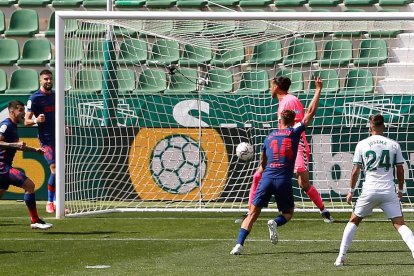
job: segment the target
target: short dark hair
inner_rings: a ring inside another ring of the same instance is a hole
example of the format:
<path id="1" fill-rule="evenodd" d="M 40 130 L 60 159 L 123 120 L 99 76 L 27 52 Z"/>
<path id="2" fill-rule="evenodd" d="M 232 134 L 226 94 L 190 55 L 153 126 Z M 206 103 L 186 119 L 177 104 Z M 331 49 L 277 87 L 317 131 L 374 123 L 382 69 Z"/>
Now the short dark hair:
<path id="1" fill-rule="evenodd" d="M 369 122 L 375 127 L 379 127 L 384 126 L 384 119 L 383 115 L 379 114 L 374 114 L 376 115 L 371 115 L 369 118 Z"/>
<path id="2" fill-rule="evenodd" d="M 9 102 L 8 105 L 8 110 L 10 111 L 12 109 L 16 109 L 19 105 L 24 107 L 24 103 L 20 102 L 22 101 L 15 100 L 13 100 Z"/>
<path id="3" fill-rule="evenodd" d="M 291 82 L 290 78 L 286 77 L 276 77 L 272 79 L 277 86 L 279 86 L 280 89 L 284 91 L 288 91 L 290 87 L 291 83 Z"/>
<path id="4" fill-rule="evenodd" d="M 283 110 L 281 113 L 281 119 L 283 124 L 287 126 L 290 126 L 294 124 L 294 122 L 296 115 L 295 111 L 291 110 Z"/>
<path id="5" fill-rule="evenodd" d="M 39 76 L 44 75 L 49 75 L 53 76 L 53 74 L 50 70 L 46 69 L 42 70 L 39 74 Z"/>

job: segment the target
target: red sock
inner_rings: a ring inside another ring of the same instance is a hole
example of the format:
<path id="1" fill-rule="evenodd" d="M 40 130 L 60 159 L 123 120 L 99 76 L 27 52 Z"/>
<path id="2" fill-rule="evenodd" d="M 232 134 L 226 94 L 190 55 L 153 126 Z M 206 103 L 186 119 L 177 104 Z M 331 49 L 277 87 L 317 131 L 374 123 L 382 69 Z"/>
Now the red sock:
<path id="1" fill-rule="evenodd" d="M 307 192 L 306 192 L 308 196 L 312 201 L 321 211 L 324 210 L 325 207 L 321 197 L 319 193 L 313 185 L 311 185 Z"/>
<path id="2" fill-rule="evenodd" d="M 31 218 L 31 222 L 34 223 L 39 220 L 36 204 L 35 196 L 34 192 L 33 194 L 29 194 L 25 193 L 24 196 L 24 200 L 28 209 Z"/>
<path id="3" fill-rule="evenodd" d="M 256 172 L 253 177 L 253 180 L 251 188 L 250 187 L 249 200 L 248 205 L 249 209 L 250 209 L 253 199 L 257 189 L 259 183 L 262 177 L 262 173 L 258 172 Z"/>

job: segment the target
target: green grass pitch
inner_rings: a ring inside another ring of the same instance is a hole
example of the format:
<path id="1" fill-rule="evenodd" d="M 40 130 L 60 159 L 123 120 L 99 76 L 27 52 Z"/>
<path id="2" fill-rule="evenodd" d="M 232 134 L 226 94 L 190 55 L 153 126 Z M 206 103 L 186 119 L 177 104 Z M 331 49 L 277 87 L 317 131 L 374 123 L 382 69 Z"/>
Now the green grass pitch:
<path id="1" fill-rule="evenodd" d="M 374 215 L 361 224 L 349 251 L 347 266 L 337 268 L 333 266 L 338 251 L 343 229 L 350 214 L 344 213 L 332 213 L 337 221 L 332 224 L 325 224 L 318 213 L 296 213 L 292 221 L 279 229 L 280 239 L 278 245 L 272 245 L 268 239 L 267 220 L 274 216 L 269 213 L 263 213 L 261 218 L 257 221 L 245 245 L 244 254 L 239 256 L 229 255 L 238 233 L 239 226 L 233 222 L 241 213 L 150 213 L 146 212 L 114 214 L 57 220 L 44 212 L 44 203 L 39 203 L 39 214 L 54 225 L 52 229 L 45 231 L 30 229 L 28 215 L 24 203 L 12 201 L 0 201 L 0 241 L 1 275 L 198 275 L 412 275 L 414 270 L 414 261 L 408 249 L 390 223 L 385 220 L 382 213 Z M 406 213 L 407 225 L 414 229 L 414 214 Z"/>

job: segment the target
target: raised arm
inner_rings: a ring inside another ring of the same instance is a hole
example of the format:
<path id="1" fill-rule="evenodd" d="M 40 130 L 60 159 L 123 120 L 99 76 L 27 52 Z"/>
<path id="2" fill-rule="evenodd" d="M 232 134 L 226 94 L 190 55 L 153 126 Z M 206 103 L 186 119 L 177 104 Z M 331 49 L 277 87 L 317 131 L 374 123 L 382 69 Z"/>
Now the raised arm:
<path id="1" fill-rule="evenodd" d="M 10 149 L 21 150 L 21 151 L 34 152 L 43 153 L 43 149 L 39 148 L 29 147 L 31 146 L 26 146 L 25 142 L 20 141 L 16 142 L 9 143 L 4 141 L 4 138 L 1 134 L 0 137 L 0 148 Z"/>
<path id="2" fill-rule="evenodd" d="M 303 122 L 305 126 L 309 126 L 307 125 L 312 121 L 318 107 L 320 96 L 322 89 L 323 82 L 319 77 L 314 80 L 316 88 L 314 96 L 311 101 L 307 109 L 303 119 Z"/>

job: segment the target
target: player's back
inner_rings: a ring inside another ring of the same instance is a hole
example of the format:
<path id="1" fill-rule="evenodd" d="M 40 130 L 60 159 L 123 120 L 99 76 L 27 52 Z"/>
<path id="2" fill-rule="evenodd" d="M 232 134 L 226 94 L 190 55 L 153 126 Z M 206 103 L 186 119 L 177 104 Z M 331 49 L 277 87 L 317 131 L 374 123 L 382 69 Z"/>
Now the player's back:
<path id="1" fill-rule="evenodd" d="M 402 155 L 400 146 L 396 141 L 381 135 L 373 135 L 359 142 L 355 151 L 354 163 L 360 163 L 363 167 L 365 171 L 365 179 L 364 188 L 383 189 L 394 189 L 394 166 L 398 164 L 403 164 L 405 161 Z"/>
<path id="2" fill-rule="evenodd" d="M 305 111 L 303 105 L 299 99 L 295 96 L 287 93 L 279 103 L 278 110 L 278 118 L 280 118 L 281 114 L 284 110 L 293 110 L 295 113 L 295 123 L 301 122 L 303 120 Z"/>

